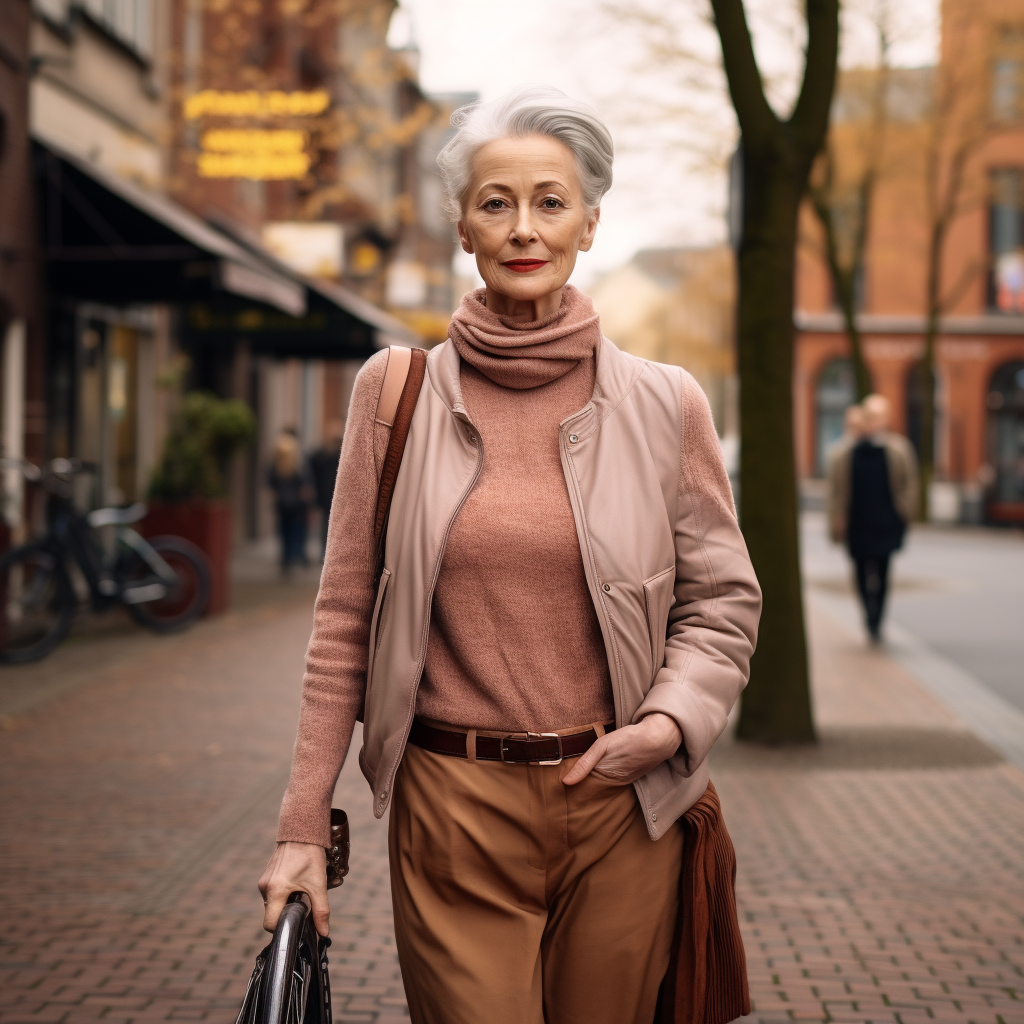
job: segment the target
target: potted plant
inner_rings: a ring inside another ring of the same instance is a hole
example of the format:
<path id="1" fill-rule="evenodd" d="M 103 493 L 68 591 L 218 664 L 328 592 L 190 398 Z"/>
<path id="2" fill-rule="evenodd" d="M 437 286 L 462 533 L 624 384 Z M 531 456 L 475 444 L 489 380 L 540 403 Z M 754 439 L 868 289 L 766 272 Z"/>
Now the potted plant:
<path id="1" fill-rule="evenodd" d="M 166 440 L 162 458 L 153 475 L 149 489 L 150 507 L 142 527 L 145 535 L 171 534 L 189 539 L 204 551 L 211 564 L 211 592 L 207 615 L 224 610 L 229 602 L 231 535 L 231 511 L 226 496 L 225 473 L 231 457 L 255 435 L 255 418 L 246 403 L 237 399 L 221 399 L 209 392 L 193 391 L 184 395 Z"/>

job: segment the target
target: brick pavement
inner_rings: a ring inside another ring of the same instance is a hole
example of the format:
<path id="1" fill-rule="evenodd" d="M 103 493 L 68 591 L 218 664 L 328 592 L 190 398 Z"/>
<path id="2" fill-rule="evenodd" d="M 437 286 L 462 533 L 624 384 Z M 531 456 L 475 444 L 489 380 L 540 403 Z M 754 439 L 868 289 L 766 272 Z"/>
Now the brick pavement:
<path id="1" fill-rule="evenodd" d="M 310 591 L 293 588 L 289 599 L 254 606 L 170 639 L 133 634 L 119 658 L 85 642 L 62 657 L 63 682 L 44 682 L 36 706 L 24 698 L 41 670 L 9 670 L 0 683 L 0 709 L 21 707 L 4 718 L 0 759 L 0 897 L 5 910 L 0 953 L 0 1024 L 232 1020 L 256 952 L 264 942 L 254 884 L 268 855 L 296 719 L 299 669 L 310 623 Z M 808 750 L 768 751 L 721 744 L 713 768 L 739 854 L 739 895 L 757 1022 L 1024 1022 L 1024 776 L 960 727 L 952 716 L 886 656 L 865 649 L 823 614 L 811 614 L 820 746 Z M 333 893 L 331 972 L 337 1021 L 379 1024 L 407 1020 L 391 930 L 384 824 L 371 818 L 367 790 L 352 763 L 344 771 L 334 803 L 348 808 L 353 823 L 353 867 L 345 886 Z"/>
<path id="2" fill-rule="evenodd" d="M 987 1022 L 1013 1024 L 1024 1022 L 1024 775 L 963 729 L 948 711 L 882 653 L 868 649 L 812 607 L 810 619 L 817 719 L 823 741 L 816 750 L 760 751 L 723 744 L 714 755 L 713 771 L 737 848 L 739 867 L 738 891 L 756 1019 L 763 1024 L 809 1020 L 843 1022 Z"/>

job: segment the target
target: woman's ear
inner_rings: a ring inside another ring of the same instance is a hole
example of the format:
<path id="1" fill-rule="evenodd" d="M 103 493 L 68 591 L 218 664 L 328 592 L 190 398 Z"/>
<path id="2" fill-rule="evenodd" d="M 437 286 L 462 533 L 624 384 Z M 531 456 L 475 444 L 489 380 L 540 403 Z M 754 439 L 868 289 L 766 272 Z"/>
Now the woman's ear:
<path id="1" fill-rule="evenodd" d="M 584 252 L 589 251 L 592 246 L 600 218 L 600 207 L 596 207 L 589 213 L 584 233 L 579 244 L 579 250 Z"/>
<path id="2" fill-rule="evenodd" d="M 471 255 L 474 251 L 472 243 L 466 231 L 462 220 L 460 219 L 456 224 L 459 239 L 463 249 L 467 253 Z"/>

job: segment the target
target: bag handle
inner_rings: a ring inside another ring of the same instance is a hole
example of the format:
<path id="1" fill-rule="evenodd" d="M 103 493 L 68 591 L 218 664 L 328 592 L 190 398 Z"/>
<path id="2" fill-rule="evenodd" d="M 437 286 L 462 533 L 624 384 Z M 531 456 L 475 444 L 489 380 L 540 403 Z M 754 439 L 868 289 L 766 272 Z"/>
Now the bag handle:
<path id="1" fill-rule="evenodd" d="M 425 375 L 427 353 L 425 349 L 391 346 L 376 412 L 376 421 L 392 427 L 379 481 L 374 522 L 374 535 L 378 552 L 378 566 L 382 560 L 384 538 L 392 498 L 403 456 L 413 415 Z"/>

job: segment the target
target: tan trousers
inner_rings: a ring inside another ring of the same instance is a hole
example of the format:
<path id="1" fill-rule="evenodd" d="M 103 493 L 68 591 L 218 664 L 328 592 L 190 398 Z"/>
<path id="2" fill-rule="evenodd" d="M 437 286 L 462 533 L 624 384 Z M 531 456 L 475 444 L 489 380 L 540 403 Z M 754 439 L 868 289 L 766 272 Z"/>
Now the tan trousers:
<path id="1" fill-rule="evenodd" d="M 436 754 L 409 745 L 396 779 L 389 835 L 393 902 L 398 950 L 412 1024 L 652 1024 L 658 989 L 667 967 L 677 908 L 683 833 L 679 825 L 656 843 L 649 838 L 633 786 L 613 786 L 590 777 L 572 788 L 560 782 L 573 762 L 550 766 L 473 762 Z"/>

